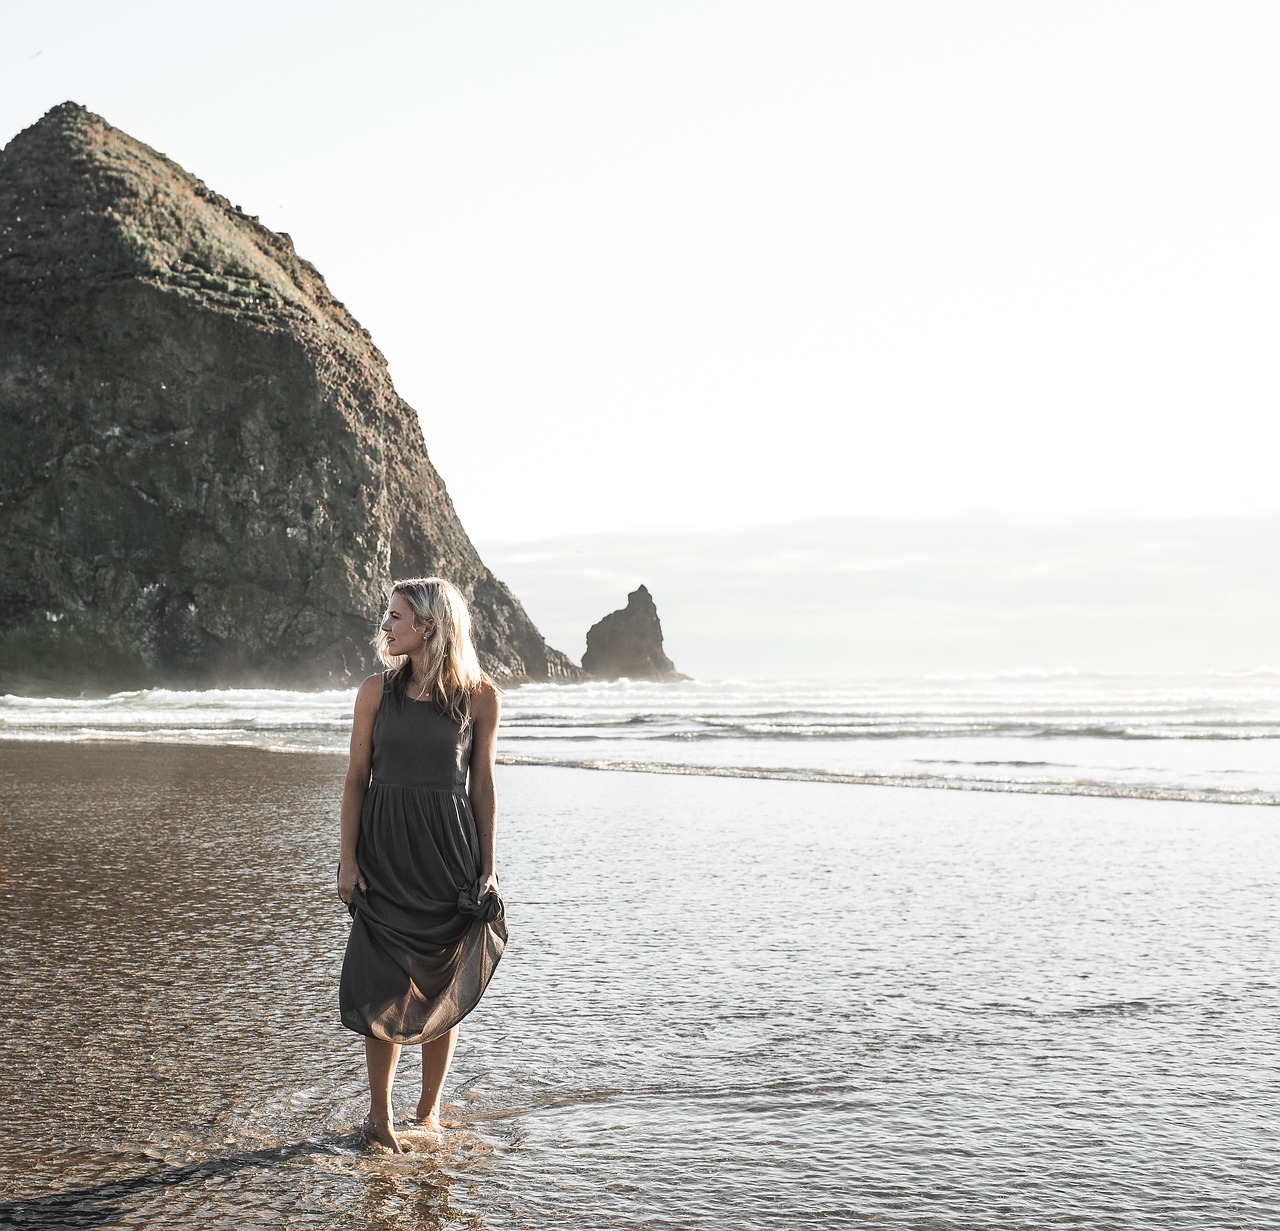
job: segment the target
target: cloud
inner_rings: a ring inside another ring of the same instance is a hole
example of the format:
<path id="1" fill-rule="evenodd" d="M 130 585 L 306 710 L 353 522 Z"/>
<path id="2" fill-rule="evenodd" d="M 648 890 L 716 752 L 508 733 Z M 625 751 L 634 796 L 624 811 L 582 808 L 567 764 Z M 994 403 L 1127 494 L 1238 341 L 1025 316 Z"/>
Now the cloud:
<path id="1" fill-rule="evenodd" d="M 669 654 L 681 669 L 704 678 L 904 674 L 1014 670 L 1167 671 L 1212 669 L 1247 670 L 1280 659 L 1280 577 L 1268 565 L 1280 540 L 1280 516 L 1164 520 L 1084 518 L 1034 522 L 986 514 L 927 522 L 870 518 L 820 519 L 729 534 L 659 532 L 562 537 L 531 544 L 480 543 L 486 562 L 514 589 L 553 644 L 580 656 L 586 629 L 642 582 L 655 594 Z"/>

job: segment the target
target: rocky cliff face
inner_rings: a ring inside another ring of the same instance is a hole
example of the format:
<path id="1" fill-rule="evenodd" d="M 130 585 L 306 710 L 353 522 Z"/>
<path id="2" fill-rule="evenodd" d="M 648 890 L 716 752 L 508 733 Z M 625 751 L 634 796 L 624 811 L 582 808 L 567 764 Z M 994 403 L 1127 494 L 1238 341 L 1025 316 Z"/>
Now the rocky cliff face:
<path id="1" fill-rule="evenodd" d="M 583 668 L 589 675 L 610 680 L 622 678 L 671 682 L 690 678 L 679 673 L 664 653 L 661 627 L 655 604 L 647 588 L 643 585 L 628 595 L 627 607 L 607 615 L 589 630 L 586 637 L 587 647 L 583 657 Z"/>
<path id="2" fill-rule="evenodd" d="M 118 688 L 164 681 L 314 685 L 349 681 L 374 667 L 368 640 L 392 576 L 439 574 L 453 579 L 472 601 L 481 660 L 498 678 L 573 679 L 579 670 L 545 643 L 515 597 L 483 566 L 427 454 L 416 414 L 395 392 L 381 353 L 285 235 L 272 233 L 168 159 L 70 102 L 57 107 L 0 153 L 0 690 Z"/>

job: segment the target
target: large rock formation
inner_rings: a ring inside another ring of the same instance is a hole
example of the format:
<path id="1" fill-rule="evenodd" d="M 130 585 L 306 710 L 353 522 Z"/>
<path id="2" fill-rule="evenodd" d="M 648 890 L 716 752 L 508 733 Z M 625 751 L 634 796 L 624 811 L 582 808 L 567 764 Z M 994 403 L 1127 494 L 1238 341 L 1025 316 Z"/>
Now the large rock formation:
<path id="1" fill-rule="evenodd" d="M 664 653 L 661 627 L 655 604 L 647 588 L 642 585 L 629 594 L 626 607 L 605 616 L 587 632 L 583 668 L 589 675 L 610 680 L 622 678 L 670 682 L 690 678 L 679 673 Z"/>
<path id="2" fill-rule="evenodd" d="M 428 459 L 417 415 L 395 392 L 382 354 L 284 234 L 273 233 L 165 157 L 69 102 L 14 138 L 0 159 L 0 690 L 114 688 L 164 681 L 314 685 L 349 681 L 373 667 L 369 638 L 390 577 L 435 574 L 453 578 L 474 603 L 478 649 L 487 668 L 499 678 L 574 678 L 579 670 L 545 643 L 514 596 L 485 567 L 460 524 L 443 483 Z"/>

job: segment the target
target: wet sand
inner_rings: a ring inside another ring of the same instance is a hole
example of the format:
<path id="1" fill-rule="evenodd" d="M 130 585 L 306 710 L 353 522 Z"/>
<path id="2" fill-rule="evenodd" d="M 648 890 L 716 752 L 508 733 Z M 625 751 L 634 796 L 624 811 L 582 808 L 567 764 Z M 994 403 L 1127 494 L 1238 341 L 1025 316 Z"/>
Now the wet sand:
<path id="1" fill-rule="evenodd" d="M 989 796 L 519 767 L 500 770 L 503 886 L 511 909 L 512 945 L 483 1004 L 466 1023 L 447 1095 L 448 1140 L 400 1160 L 367 1153 L 355 1132 L 365 1106 L 360 1041 L 337 1025 L 336 982 L 348 920 L 332 889 L 341 757 L 228 748 L 0 743 L 0 1054 L 0 1224 L 27 1227 L 719 1227 L 1134 1227 L 1270 1226 L 1280 1190 L 1274 1038 L 1280 838 L 1269 811 L 1196 804 Z M 406 1060 L 397 1107 L 411 1110 L 415 1066 Z"/>

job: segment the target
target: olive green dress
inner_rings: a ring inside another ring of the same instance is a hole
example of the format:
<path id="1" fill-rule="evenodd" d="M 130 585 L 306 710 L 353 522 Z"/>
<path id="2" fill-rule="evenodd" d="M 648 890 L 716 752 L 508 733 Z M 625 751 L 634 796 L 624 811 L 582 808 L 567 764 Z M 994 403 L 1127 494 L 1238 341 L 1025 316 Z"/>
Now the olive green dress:
<path id="1" fill-rule="evenodd" d="M 504 950 L 507 934 L 502 900 L 493 892 L 477 903 L 474 892 L 480 875 L 479 841 L 466 787 L 472 740 L 472 723 L 457 723 L 429 701 L 396 700 L 388 672 L 374 725 L 371 781 L 363 802 L 357 857 L 368 891 L 354 890 L 351 908 L 353 921 L 341 974 L 340 1007 L 342 1024 L 359 1034 L 402 1044 L 422 1043 L 444 1033 L 469 1013 L 479 1001 Z"/>

